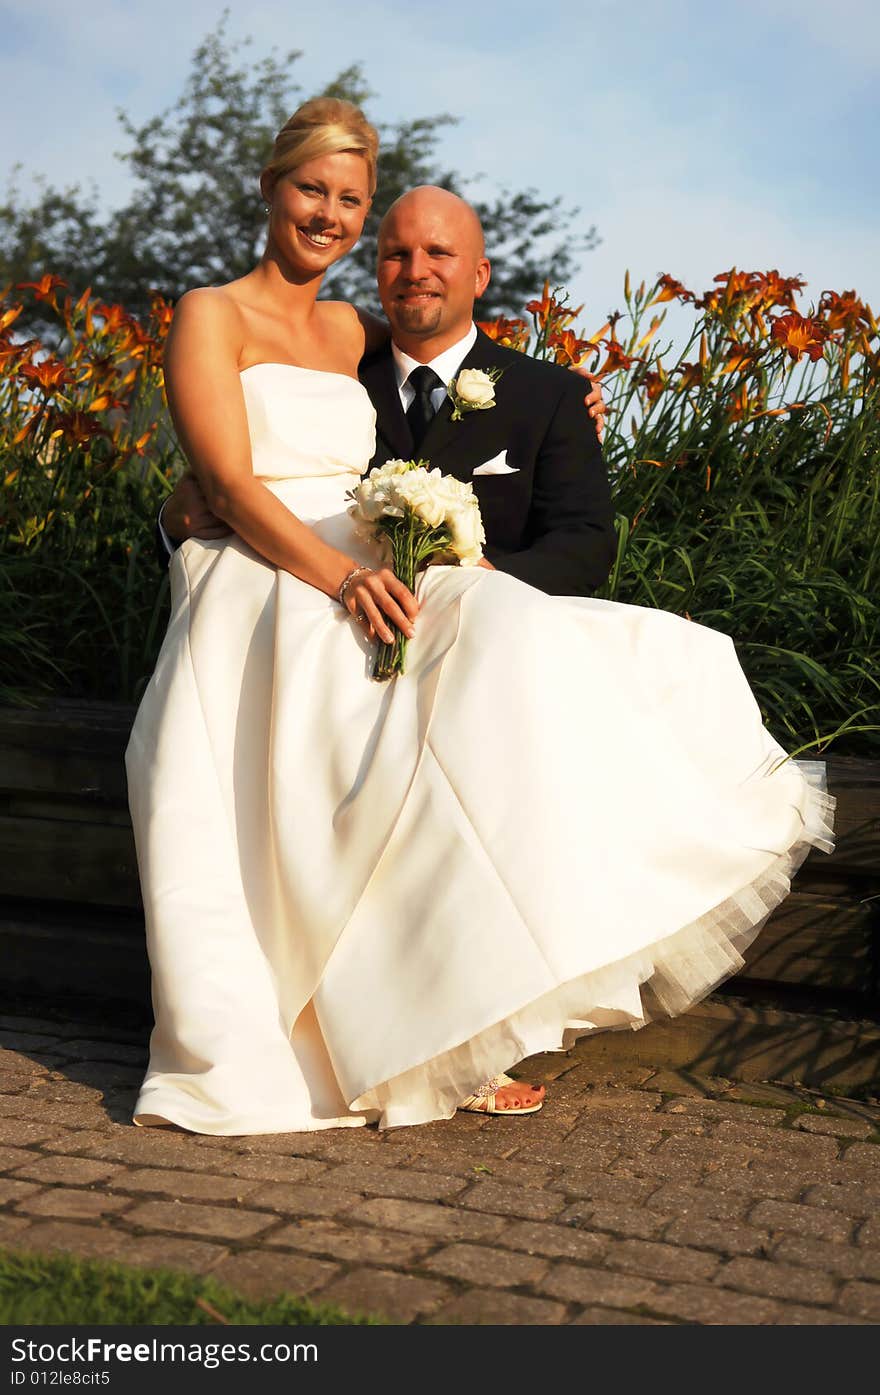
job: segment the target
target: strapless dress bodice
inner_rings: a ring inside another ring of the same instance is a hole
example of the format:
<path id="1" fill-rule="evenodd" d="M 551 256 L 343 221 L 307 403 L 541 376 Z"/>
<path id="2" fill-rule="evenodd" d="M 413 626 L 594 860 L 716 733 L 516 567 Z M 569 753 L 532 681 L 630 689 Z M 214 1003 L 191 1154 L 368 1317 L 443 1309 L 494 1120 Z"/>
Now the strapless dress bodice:
<path id="1" fill-rule="evenodd" d="M 241 371 L 240 376 L 246 405 L 254 475 L 266 480 L 311 479 L 364 474 L 375 449 L 375 413 L 366 390 L 358 381 L 345 375 L 280 363 L 259 363 Z"/>

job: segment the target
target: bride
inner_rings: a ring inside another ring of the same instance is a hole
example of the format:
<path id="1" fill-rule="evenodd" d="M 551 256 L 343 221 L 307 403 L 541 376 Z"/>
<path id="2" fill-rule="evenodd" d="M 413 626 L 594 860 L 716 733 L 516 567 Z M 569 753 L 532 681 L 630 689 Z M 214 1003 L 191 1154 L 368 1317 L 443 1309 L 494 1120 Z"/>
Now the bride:
<path id="1" fill-rule="evenodd" d="M 324 272 L 358 242 L 375 187 L 376 133 L 350 104 L 321 99 L 305 104 L 281 132 L 261 184 L 270 212 L 266 254 L 252 273 L 221 288 L 192 290 L 178 303 L 165 357 L 168 397 L 177 432 L 212 512 L 234 531 L 220 540 L 187 539 L 171 559 L 172 613 L 156 668 L 136 716 L 126 760 L 153 978 L 155 1031 L 134 1121 L 221 1135 L 421 1123 L 466 1108 L 497 1113 L 534 1113 L 544 1090 L 512 1083 L 502 1072 L 530 1054 L 569 1045 L 580 1034 L 682 1011 L 733 972 L 811 845 L 830 848 L 830 802 L 767 734 L 727 637 L 666 613 L 581 598 L 550 596 L 492 567 L 430 567 L 412 595 L 353 526 L 345 498 L 373 456 L 375 412 L 357 376 L 360 358 L 387 338 L 387 326 L 346 304 L 317 300 Z M 369 679 L 374 636 L 391 639 L 396 626 L 411 637 L 406 675 L 381 685 Z"/>

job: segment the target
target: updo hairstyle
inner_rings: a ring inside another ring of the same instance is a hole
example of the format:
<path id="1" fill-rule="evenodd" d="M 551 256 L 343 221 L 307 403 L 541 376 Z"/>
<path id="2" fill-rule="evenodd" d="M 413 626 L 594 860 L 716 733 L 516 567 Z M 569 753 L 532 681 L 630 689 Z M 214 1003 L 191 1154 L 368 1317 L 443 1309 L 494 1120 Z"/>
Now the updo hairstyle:
<path id="1" fill-rule="evenodd" d="M 262 173 L 262 179 L 272 190 L 278 180 L 310 160 L 341 152 L 362 154 L 367 164 L 370 197 L 376 190 L 376 166 L 379 142 L 376 130 L 354 104 L 342 99 L 320 97 L 304 102 L 284 125 L 275 139 L 272 154 Z"/>

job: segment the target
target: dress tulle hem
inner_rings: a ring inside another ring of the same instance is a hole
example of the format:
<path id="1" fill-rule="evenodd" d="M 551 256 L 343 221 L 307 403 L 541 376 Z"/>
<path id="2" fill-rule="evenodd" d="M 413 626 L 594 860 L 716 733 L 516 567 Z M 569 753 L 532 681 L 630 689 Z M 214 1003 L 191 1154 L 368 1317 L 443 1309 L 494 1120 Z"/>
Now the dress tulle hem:
<path id="1" fill-rule="evenodd" d="M 562 984 L 448 1051 L 372 1087 L 357 1098 L 320 1118 L 311 1109 L 307 1122 L 299 1108 L 279 1099 L 252 1115 L 217 1119 L 216 1109 L 182 1108 L 181 1094 L 171 1082 L 153 1081 L 143 1089 L 133 1122 L 141 1126 L 175 1125 L 199 1133 L 221 1136 L 309 1131 L 377 1122 L 380 1128 L 409 1126 L 452 1117 L 460 1101 L 481 1082 L 540 1052 L 568 1049 L 582 1035 L 610 1029 L 639 1029 L 657 1018 L 679 1016 L 744 966 L 743 956 L 772 912 L 790 892 L 791 878 L 813 847 L 826 851 L 833 849 L 832 822 L 835 800 L 826 793 L 823 763 L 797 762 L 808 784 L 801 835 L 787 852 L 773 860 L 762 876 L 687 926 L 650 947 Z"/>
<path id="2" fill-rule="evenodd" d="M 745 953 L 774 909 L 789 895 L 791 879 L 812 848 L 832 851 L 834 798 L 826 793 L 824 763 L 796 762 L 809 785 L 801 835 L 787 852 L 774 860 L 762 876 L 690 924 L 655 945 L 565 983 L 453 1049 L 367 1091 L 351 1102 L 351 1109 L 379 1112 L 379 1127 L 405 1126 L 453 1116 L 460 1100 L 482 1082 L 539 1052 L 568 1049 L 580 1036 L 597 1031 L 625 1028 L 637 1030 L 654 1020 L 682 1014 L 743 967 Z"/>

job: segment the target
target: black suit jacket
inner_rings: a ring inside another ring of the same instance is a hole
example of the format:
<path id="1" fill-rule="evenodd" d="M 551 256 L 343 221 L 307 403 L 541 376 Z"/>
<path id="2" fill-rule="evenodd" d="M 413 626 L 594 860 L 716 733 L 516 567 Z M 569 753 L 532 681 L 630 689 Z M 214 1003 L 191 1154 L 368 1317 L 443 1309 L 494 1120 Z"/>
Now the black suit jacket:
<path id="1" fill-rule="evenodd" d="M 436 468 L 472 483 L 479 501 L 487 539 L 485 554 L 496 567 L 550 594 L 588 595 L 606 580 L 615 550 L 610 492 L 597 435 L 584 403 L 586 390 L 584 377 L 501 346 L 480 331 L 461 368 L 503 369 L 495 388 L 495 404 L 491 409 L 469 412 L 453 423 L 451 399 L 444 400 L 416 454 Z M 364 361 L 359 374 L 377 412 L 376 452 L 370 466 L 395 458 L 414 458 L 414 445 L 400 400 L 390 347 Z M 473 469 L 506 449 L 508 464 L 518 472 L 473 476 Z"/>

